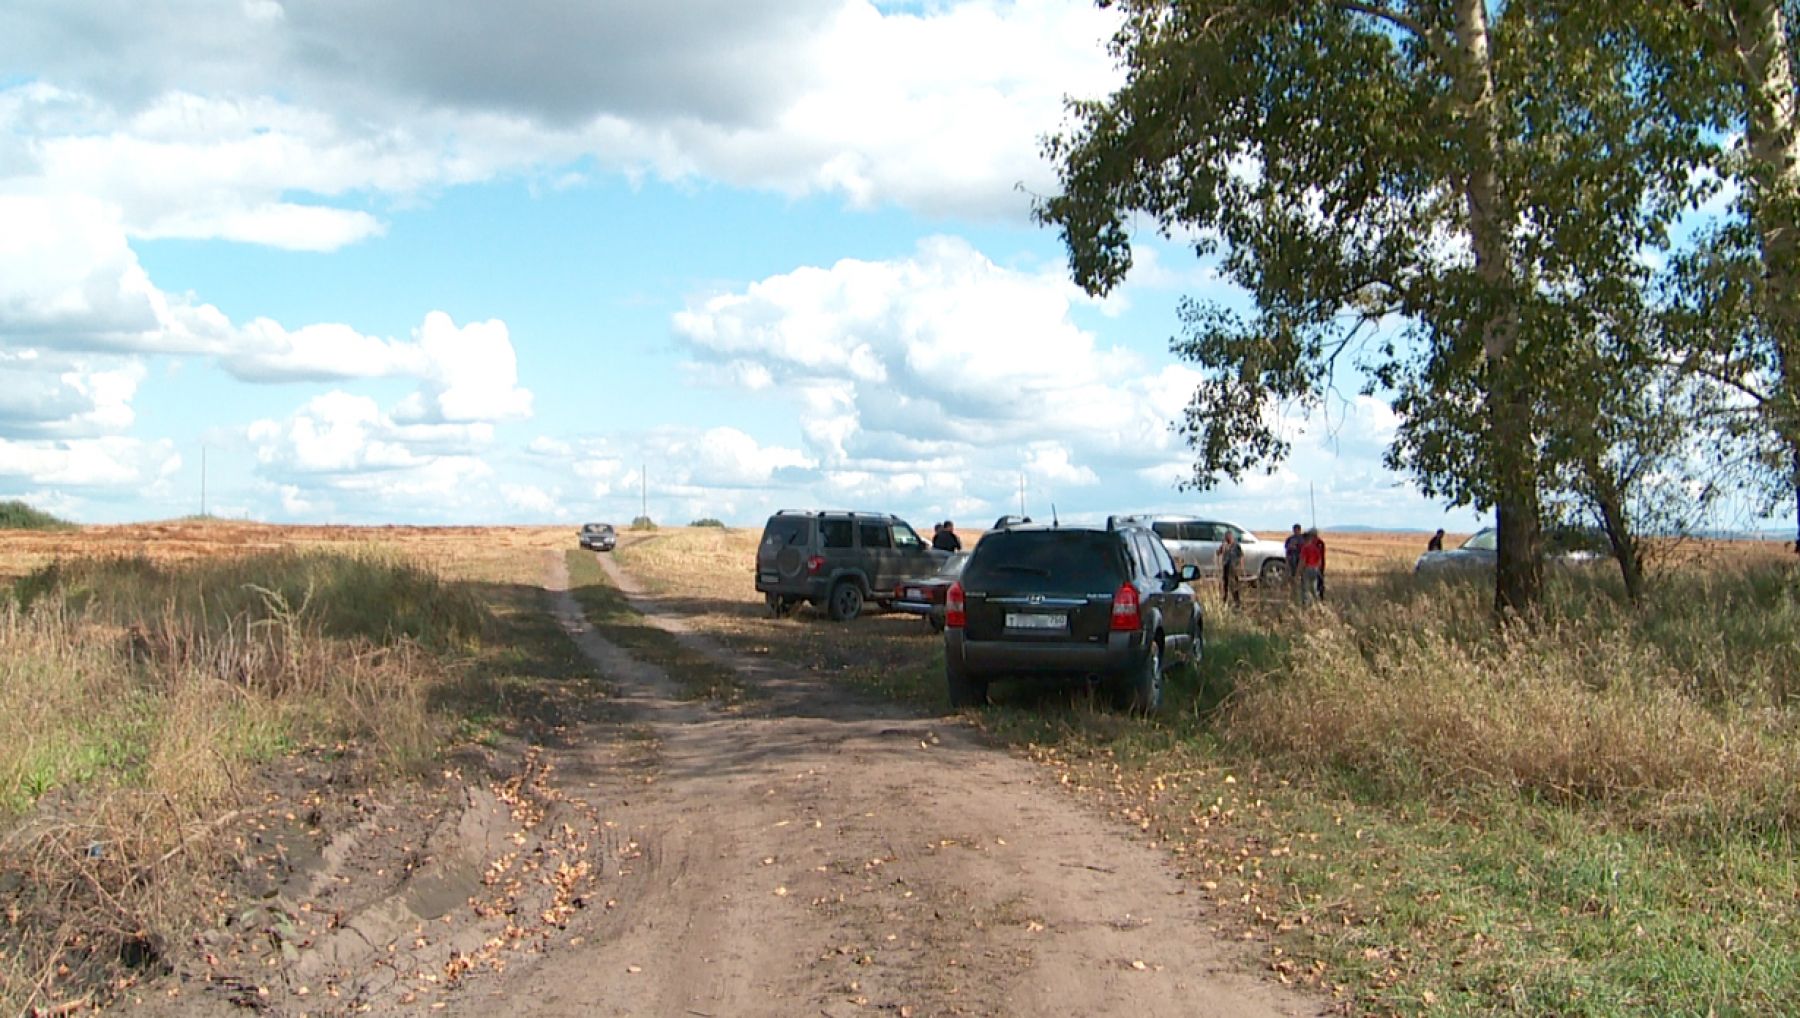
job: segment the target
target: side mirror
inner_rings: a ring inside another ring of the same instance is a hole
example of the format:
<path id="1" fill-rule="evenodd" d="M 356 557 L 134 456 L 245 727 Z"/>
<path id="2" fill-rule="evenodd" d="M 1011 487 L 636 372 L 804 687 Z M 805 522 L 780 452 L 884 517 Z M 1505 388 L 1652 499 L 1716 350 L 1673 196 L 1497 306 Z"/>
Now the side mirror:
<path id="1" fill-rule="evenodd" d="M 1179 577 L 1182 582 L 1191 582 L 1199 578 L 1199 573 L 1198 567 L 1191 563 L 1180 566 Z"/>

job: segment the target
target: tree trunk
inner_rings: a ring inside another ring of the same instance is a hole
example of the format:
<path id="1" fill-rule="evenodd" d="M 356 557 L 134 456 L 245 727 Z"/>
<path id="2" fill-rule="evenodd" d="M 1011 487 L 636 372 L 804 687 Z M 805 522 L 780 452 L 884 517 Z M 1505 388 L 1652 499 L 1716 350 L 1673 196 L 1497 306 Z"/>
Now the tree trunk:
<path id="1" fill-rule="evenodd" d="M 1644 587 L 1642 562 L 1638 538 L 1631 531 L 1624 507 L 1623 496 L 1601 463 L 1589 461 L 1587 468 L 1594 504 L 1598 511 L 1611 548 L 1618 563 L 1629 600 L 1635 604 L 1641 601 Z"/>
<path id="2" fill-rule="evenodd" d="M 1796 552 L 1800 552 L 1800 376 L 1800 256 L 1800 116 L 1786 20 L 1781 0 L 1746 0 L 1736 23 L 1736 55 L 1746 75 L 1746 144 L 1751 160 L 1749 205 L 1763 263 L 1761 310 L 1780 374 L 1774 408 L 1776 431 L 1790 448 L 1796 501 Z"/>
<path id="3" fill-rule="evenodd" d="M 1513 221 L 1499 178 L 1500 144 L 1495 119 L 1495 95 L 1486 0 L 1455 0 L 1458 95 L 1470 165 L 1463 187 L 1476 270 L 1484 285 L 1483 316 L 1471 325 L 1481 330 L 1488 445 L 1485 450 L 1497 517 L 1496 613 L 1503 619 L 1528 611 L 1540 600 L 1542 581 L 1534 396 L 1519 367 L 1516 297 L 1519 280 L 1510 241 Z"/>

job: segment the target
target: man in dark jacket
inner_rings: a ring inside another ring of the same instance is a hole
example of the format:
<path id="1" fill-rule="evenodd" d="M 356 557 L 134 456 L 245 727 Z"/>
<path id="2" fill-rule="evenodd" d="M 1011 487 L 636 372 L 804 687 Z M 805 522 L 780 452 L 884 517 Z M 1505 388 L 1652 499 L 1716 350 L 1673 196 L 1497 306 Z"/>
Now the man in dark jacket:
<path id="1" fill-rule="evenodd" d="M 1291 596 L 1298 600 L 1301 574 L 1301 549 L 1305 541 L 1300 524 L 1296 523 L 1284 543 L 1288 582 Z"/>
<path id="2" fill-rule="evenodd" d="M 931 543 L 934 549 L 953 553 L 961 550 L 962 544 L 959 538 L 954 531 L 953 521 L 947 520 L 934 527 L 934 536 Z"/>

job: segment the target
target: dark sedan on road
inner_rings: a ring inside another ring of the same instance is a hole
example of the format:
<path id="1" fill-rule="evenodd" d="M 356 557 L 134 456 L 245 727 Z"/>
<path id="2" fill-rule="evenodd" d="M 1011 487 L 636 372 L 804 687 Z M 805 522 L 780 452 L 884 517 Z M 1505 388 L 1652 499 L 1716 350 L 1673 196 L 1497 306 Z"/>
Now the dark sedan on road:
<path id="1" fill-rule="evenodd" d="M 944 629 L 946 594 L 962 573 L 970 552 L 956 552 L 951 554 L 940 569 L 932 576 L 902 580 L 895 587 L 891 606 L 893 610 L 924 616 L 935 631 Z"/>

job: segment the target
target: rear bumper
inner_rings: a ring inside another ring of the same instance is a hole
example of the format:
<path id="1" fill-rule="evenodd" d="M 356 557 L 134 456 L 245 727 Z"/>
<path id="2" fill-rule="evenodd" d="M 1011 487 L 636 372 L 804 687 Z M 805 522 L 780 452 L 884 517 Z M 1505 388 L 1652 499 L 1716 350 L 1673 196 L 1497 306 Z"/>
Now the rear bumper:
<path id="1" fill-rule="evenodd" d="M 1143 661 L 1148 646 L 1146 633 L 1113 632 L 1105 642 L 1034 641 L 1028 640 L 968 640 L 963 629 L 946 630 L 946 659 L 960 663 L 970 675 L 989 675 L 1010 673 L 1081 674 L 1117 673 L 1127 671 Z"/>
<path id="2" fill-rule="evenodd" d="M 756 575 L 755 589 L 760 593 L 816 602 L 821 601 L 827 594 L 827 580 L 823 577 L 803 577 L 784 580 L 778 577 L 771 579 L 760 572 Z"/>

